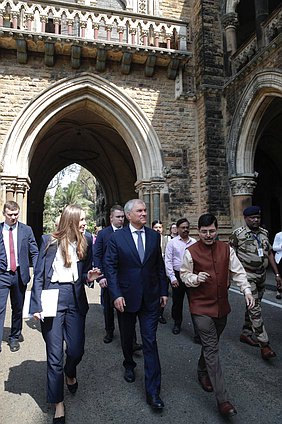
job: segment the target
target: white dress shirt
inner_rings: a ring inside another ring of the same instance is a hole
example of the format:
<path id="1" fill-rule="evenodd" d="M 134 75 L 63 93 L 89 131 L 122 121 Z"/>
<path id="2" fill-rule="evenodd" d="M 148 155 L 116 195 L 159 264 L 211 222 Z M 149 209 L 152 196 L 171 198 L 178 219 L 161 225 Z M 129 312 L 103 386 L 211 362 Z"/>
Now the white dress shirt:
<path id="1" fill-rule="evenodd" d="M 138 251 L 138 236 L 137 231 L 141 231 L 141 236 L 144 248 L 144 252 L 145 250 L 145 231 L 144 227 L 139 230 L 135 228 L 135 227 L 130 224 L 129 223 L 129 228 L 132 234 L 133 239 L 135 243 L 137 251 Z"/>
<path id="2" fill-rule="evenodd" d="M 68 248 L 69 253 L 71 257 L 71 266 L 72 267 L 68 268 L 64 266 L 64 261 L 61 250 L 60 246 L 58 247 L 55 258 L 52 265 L 53 269 L 53 274 L 50 282 L 57 282 L 62 283 L 73 282 L 77 281 L 78 277 L 78 271 L 77 266 L 78 258 L 76 250 L 77 246 L 77 242 L 72 242 L 74 243 L 69 243 Z"/>
<path id="3" fill-rule="evenodd" d="M 3 229 L 3 239 L 5 247 L 7 260 L 7 271 L 11 270 L 10 265 L 10 253 L 9 240 L 9 236 L 10 226 L 8 225 L 4 222 Z M 18 223 L 16 223 L 13 227 L 12 225 L 13 230 L 12 231 L 14 247 L 16 261 L 16 265 L 17 267 L 19 266 L 18 257 L 17 238 L 18 230 Z"/>
<path id="4" fill-rule="evenodd" d="M 276 253 L 275 254 L 275 260 L 277 264 L 279 263 L 282 257 L 282 232 L 280 232 L 275 235 L 275 236 L 272 248 Z"/>

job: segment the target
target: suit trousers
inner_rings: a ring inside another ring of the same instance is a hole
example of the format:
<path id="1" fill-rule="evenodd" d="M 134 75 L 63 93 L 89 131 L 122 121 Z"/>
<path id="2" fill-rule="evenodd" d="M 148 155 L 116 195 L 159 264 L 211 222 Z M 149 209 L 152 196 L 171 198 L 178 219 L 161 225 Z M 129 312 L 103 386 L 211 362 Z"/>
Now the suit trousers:
<path id="1" fill-rule="evenodd" d="M 195 325 L 197 332 L 200 337 L 202 346 L 201 354 L 198 363 L 198 373 L 199 377 L 208 374 L 218 402 L 219 404 L 228 400 L 227 396 L 227 392 L 225 388 L 225 384 L 219 358 L 219 338 L 225 327 L 227 320 L 227 316 L 220 318 L 214 318 L 204 315 L 199 315 L 193 314 L 194 325 Z"/>
<path id="2" fill-rule="evenodd" d="M 111 300 L 108 288 L 103 288 L 102 291 L 102 300 L 104 316 L 105 325 L 105 329 L 107 333 L 110 332 L 110 333 L 114 331 L 115 327 L 114 320 L 114 307 Z"/>
<path id="3" fill-rule="evenodd" d="M 121 338 L 121 343 L 124 357 L 123 366 L 126 368 L 133 369 L 137 366 L 133 358 L 133 345 L 137 315 L 138 316 L 143 347 L 144 368 L 145 374 L 145 387 L 146 393 L 152 396 L 158 395 L 160 391 L 161 381 L 161 370 L 158 352 L 156 337 L 159 313 L 159 309 L 158 305 L 152 310 L 148 310 L 144 304 L 137 313 L 126 312 L 118 312 L 118 319 Z"/>
<path id="4" fill-rule="evenodd" d="M 172 317 L 175 322 L 175 324 L 181 327 L 182 322 L 183 318 L 183 304 L 185 295 L 186 295 L 188 300 L 189 295 L 189 291 L 188 287 L 184 284 L 180 277 L 180 275 L 179 271 L 174 271 L 179 285 L 178 287 L 173 287 L 172 290 L 172 309 L 171 311 Z"/>
<path id="5" fill-rule="evenodd" d="M 1 343 L 3 338 L 3 334 L 5 318 L 7 301 L 8 296 L 10 292 L 11 307 L 12 311 L 11 328 L 9 339 L 11 340 L 15 339 L 18 340 L 21 334 L 22 328 L 22 314 L 25 295 L 26 290 L 26 286 L 22 282 L 20 275 L 19 268 L 16 272 L 8 271 L 1 272 L 0 277 L 0 350 L 1 348 Z"/>
<path id="6" fill-rule="evenodd" d="M 84 353 L 85 335 L 85 316 L 80 314 L 77 304 L 74 291 L 74 285 L 71 283 L 53 283 L 54 288 L 59 288 L 59 294 L 57 314 L 55 318 L 45 318 L 41 325 L 43 338 L 46 344 L 47 362 L 47 402 L 56 403 L 63 401 L 64 397 L 64 373 L 71 378 L 76 378 L 76 367 L 80 362 Z M 66 344 L 66 359 L 64 367 L 64 341 Z"/>

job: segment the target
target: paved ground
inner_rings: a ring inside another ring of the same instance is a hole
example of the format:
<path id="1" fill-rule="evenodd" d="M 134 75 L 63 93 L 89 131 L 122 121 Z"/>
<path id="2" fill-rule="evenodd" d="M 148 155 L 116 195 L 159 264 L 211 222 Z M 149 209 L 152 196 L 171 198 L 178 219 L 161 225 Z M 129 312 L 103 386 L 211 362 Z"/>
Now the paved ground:
<path id="1" fill-rule="evenodd" d="M 230 296 L 232 311 L 229 317 L 228 324 L 221 341 L 221 357 L 230 397 L 238 409 L 238 415 L 231 420 L 225 420 L 218 415 L 214 395 L 203 391 L 196 380 L 196 365 L 200 348 L 192 342 L 192 329 L 189 315 L 186 311 L 184 329 L 178 337 L 171 334 L 172 322 L 169 315 L 170 307 L 164 311 L 169 323 L 159 326 L 158 335 L 159 349 L 163 372 L 162 377 L 162 397 L 167 407 L 161 414 L 152 412 L 144 400 L 143 362 L 142 353 L 137 356 L 136 382 L 132 384 L 126 383 L 123 378 L 122 361 L 118 330 L 112 343 L 106 346 L 102 340 L 104 335 L 102 309 L 99 303 L 99 289 L 88 290 L 90 309 L 87 319 L 87 339 L 85 355 L 78 372 L 79 390 L 73 398 L 68 392 L 65 399 L 67 419 L 67 424 L 125 424 L 153 424 L 157 423 L 174 424 L 215 424 L 228 422 L 244 424 L 281 424 L 282 410 L 281 382 L 282 372 L 281 358 L 282 344 L 281 318 L 282 314 L 282 301 L 276 301 L 273 284 L 275 279 L 270 275 L 265 299 L 269 301 L 263 305 L 265 320 L 273 347 L 279 356 L 271 362 L 262 362 L 258 349 L 247 346 L 238 341 L 244 311 L 243 300 L 236 290 L 231 289 Z M 21 350 L 12 354 L 4 340 L 0 357 L 0 424 L 45 424 L 52 422 L 53 408 L 45 402 L 45 377 L 46 369 L 44 344 L 38 326 L 31 320 L 24 323 L 23 333 L 26 340 L 21 344 Z M 7 316 L 5 332 L 6 340 L 8 335 L 9 316 Z"/>

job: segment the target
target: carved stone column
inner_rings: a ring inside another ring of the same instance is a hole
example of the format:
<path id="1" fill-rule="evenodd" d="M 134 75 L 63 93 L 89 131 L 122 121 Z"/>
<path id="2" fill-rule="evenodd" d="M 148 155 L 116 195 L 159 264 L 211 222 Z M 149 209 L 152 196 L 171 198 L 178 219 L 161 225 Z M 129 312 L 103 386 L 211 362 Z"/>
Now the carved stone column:
<path id="1" fill-rule="evenodd" d="M 231 55 L 235 53 L 237 49 L 236 28 L 238 24 L 238 20 L 237 13 L 227 13 L 223 18 L 222 23 L 225 31 L 226 41 L 227 51 L 229 55 Z"/>
<path id="2" fill-rule="evenodd" d="M 152 221 L 158 219 L 165 219 L 166 221 L 166 216 L 161 216 L 163 199 L 164 195 L 165 187 L 164 179 L 160 178 L 152 178 L 152 180 L 147 181 L 143 181 L 136 183 L 136 191 L 138 194 L 139 198 L 143 199 L 146 204 L 147 208 L 147 225 L 150 226 Z"/>
<path id="3" fill-rule="evenodd" d="M 27 192 L 30 187 L 30 181 L 29 177 L 23 178 L 5 175 L 1 175 L 0 184 L 1 198 L 0 200 L 1 204 L 0 206 L 2 211 L 5 202 L 12 200 L 18 203 L 20 207 L 20 221 L 26 223 L 27 211 Z"/>
<path id="4" fill-rule="evenodd" d="M 150 182 L 148 181 L 143 181 L 145 180 L 136 183 L 136 188 L 135 190 L 138 196 L 137 197 L 141 199 L 145 202 L 147 209 L 147 225 L 148 223 L 148 226 L 151 221 L 151 212 L 150 214 L 151 208 L 151 203 L 150 186 Z"/>
<path id="5" fill-rule="evenodd" d="M 239 226 L 243 224 L 243 217 L 242 213 L 244 209 L 252 204 L 252 199 L 254 188 L 256 187 L 255 174 L 245 174 L 233 176 L 229 179 L 230 183 L 232 197 L 231 200 L 231 208 L 232 222 L 233 228 L 237 228 Z"/>

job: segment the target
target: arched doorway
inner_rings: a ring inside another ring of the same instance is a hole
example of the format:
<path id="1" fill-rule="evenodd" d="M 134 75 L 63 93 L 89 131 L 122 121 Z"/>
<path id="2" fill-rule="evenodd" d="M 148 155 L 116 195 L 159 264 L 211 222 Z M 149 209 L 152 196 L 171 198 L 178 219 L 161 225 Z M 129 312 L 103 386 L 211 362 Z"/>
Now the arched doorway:
<path id="1" fill-rule="evenodd" d="M 257 185 L 254 191 L 253 198 L 253 203 L 262 206 L 262 213 L 263 223 L 270 232 L 270 237 L 272 241 L 277 232 L 281 231 L 282 225 L 282 140 L 281 136 L 282 132 L 282 98 L 273 98 L 265 112 L 261 120 L 257 130 L 258 138 L 254 162 L 254 169 L 257 175 Z"/>
<path id="2" fill-rule="evenodd" d="M 281 128 L 282 122 L 282 74 L 278 71 L 271 72 L 260 72 L 251 82 L 244 92 L 235 112 L 230 134 L 228 149 L 228 157 L 232 200 L 232 218 L 234 227 L 242 224 L 242 210 L 248 205 L 257 203 L 262 207 L 263 215 L 263 222 L 272 236 L 281 228 L 282 218 L 281 212 L 282 200 L 281 180 L 282 158 Z"/>
<path id="3" fill-rule="evenodd" d="M 3 148 L 3 170 L 1 178 L 2 197 L 13 198 L 19 202 L 22 207 L 22 220 L 28 215 L 28 222 L 37 234 L 42 231 L 42 215 L 44 194 L 49 182 L 56 173 L 69 164 L 77 162 L 90 171 L 103 186 L 109 206 L 117 201 L 123 203 L 130 198 L 138 196 L 143 198 L 148 206 L 150 219 L 160 214 L 161 198 L 167 191 L 162 174 L 163 162 L 159 140 L 153 128 L 144 113 L 134 101 L 122 91 L 101 77 L 87 74 L 81 74 L 74 78 L 65 79 L 55 84 L 36 98 L 28 106 L 14 124 Z M 27 203 L 27 190 L 30 185 L 30 190 Z"/>

